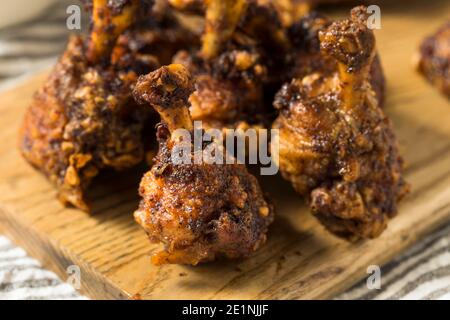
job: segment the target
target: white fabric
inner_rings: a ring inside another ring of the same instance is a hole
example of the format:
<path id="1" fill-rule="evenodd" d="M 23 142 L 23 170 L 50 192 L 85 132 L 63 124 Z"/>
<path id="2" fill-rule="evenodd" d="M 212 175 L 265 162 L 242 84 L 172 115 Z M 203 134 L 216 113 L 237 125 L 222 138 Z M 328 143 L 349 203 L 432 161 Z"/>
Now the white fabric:
<path id="1" fill-rule="evenodd" d="M 12 299 L 87 299 L 82 296 L 70 285 L 61 281 L 53 272 L 43 269 L 38 261 L 29 257 L 23 249 L 12 245 L 10 241 L 4 236 L 0 236 L 0 300 Z"/>

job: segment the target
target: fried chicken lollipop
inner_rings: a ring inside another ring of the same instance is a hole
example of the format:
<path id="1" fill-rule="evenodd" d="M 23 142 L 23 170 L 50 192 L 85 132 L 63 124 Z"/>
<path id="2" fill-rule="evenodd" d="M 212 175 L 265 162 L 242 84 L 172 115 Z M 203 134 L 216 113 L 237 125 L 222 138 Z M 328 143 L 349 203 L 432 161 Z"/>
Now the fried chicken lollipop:
<path id="1" fill-rule="evenodd" d="M 134 215 L 136 220 L 144 229 L 153 243 L 164 243 L 166 249 L 152 256 L 152 262 L 157 265 L 172 263 L 194 265 L 221 257 L 232 258 L 244 258 L 256 251 L 265 241 L 268 227 L 273 219 L 273 208 L 263 195 L 256 178 L 249 174 L 243 164 L 209 164 L 204 161 L 198 165 L 194 160 L 203 150 L 195 150 L 191 142 L 180 138 L 179 130 L 184 128 L 189 134 L 193 134 L 193 123 L 188 110 L 188 99 L 194 88 L 188 70 L 181 65 L 173 64 L 160 69 L 140 78 L 134 91 L 134 95 L 137 101 L 152 106 L 161 116 L 163 123 L 158 127 L 157 134 L 159 145 L 159 151 L 152 169 L 143 177 L 139 191 L 142 198 L 139 208 Z M 174 162 L 173 154 L 178 153 L 177 148 L 184 144 L 183 150 L 192 150 L 184 155 L 191 161 L 182 163 Z M 217 142 L 212 142 L 208 145 L 203 145 L 204 150 L 211 146 Z M 223 150 L 221 145 L 214 145 L 219 150 Z"/>
<path id="2" fill-rule="evenodd" d="M 448 21 L 433 35 L 426 38 L 420 46 L 419 59 L 417 67 L 420 72 L 426 77 L 428 81 L 434 85 L 444 94 L 450 99 L 450 21 Z"/>
<path id="3" fill-rule="evenodd" d="M 131 95 L 131 91 L 139 75 L 147 73 L 156 68 L 156 58 L 134 52 L 128 47 L 116 43 L 117 38 L 126 30 L 132 26 L 141 4 L 141 0 L 132 0 L 111 3 L 105 0 L 94 0 L 92 4 L 93 16 L 93 26 L 91 35 L 88 41 L 79 36 L 73 36 L 70 40 L 67 48 L 43 87 L 35 95 L 32 103 L 25 116 L 20 136 L 20 148 L 25 158 L 34 166 L 45 174 L 57 186 L 59 198 L 64 204 L 70 204 L 84 210 L 90 210 L 85 198 L 85 192 L 92 179 L 104 168 L 123 169 L 131 167 L 143 161 L 145 150 L 143 132 L 153 114 L 137 105 Z"/>
<path id="4" fill-rule="evenodd" d="M 174 58 L 174 63 L 179 63 L 185 65 L 196 79 L 196 89 L 190 98 L 190 112 L 193 120 L 202 120 L 204 126 L 217 128 L 236 127 L 243 123 L 260 124 L 264 119 L 265 110 L 264 97 L 264 83 L 268 80 L 267 71 L 260 48 L 254 38 L 242 32 L 237 32 L 238 25 L 246 18 L 246 14 L 249 4 L 249 0 L 205 0 L 206 9 L 205 30 L 203 35 L 201 49 L 192 52 L 182 51 Z"/>
<path id="5" fill-rule="evenodd" d="M 338 70 L 338 65 L 337 60 L 320 49 L 319 32 L 323 31 L 331 25 L 332 20 L 314 10 L 293 24 L 288 30 L 288 37 L 292 47 L 286 58 L 285 82 L 293 78 L 302 78 L 313 73 L 318 73 L 326 77 L 333 76 Z M 371 64 L 370 73 L 370 82 L 381 107 L 384 105 L 385 97 L 385 87 L 386 87 L 384 74 L 378 54 L 376 54 Z"/>
<path id="6" fill-rule="evenodd" d="M 397 202 L 404 197 L 408 188 L 402 176 L 403 161 L 399 154 L 396 140 L 391 123 L 379 106 L 370 80 L 370 68 L 375 55 L 375 40 L 373 32 L 366 27 L 365 7 L 357 7 L 352 10 L 350 19 L 335 22 L 319 33 L 321 51 L 336 60 L 339 72 L 326 75 L 315 73 L 296 79 L 283 87 L 276 97 L 275 106 L 281 113 L 272 128 L 279 129 L 279 165 L 284 178 L 290 181 L 298 193 L 305 196 L 309 203 L 313 213 L 332 233 L 351 240 L 361 238 L 374 238 L 380 235 L 386 227 L 389 219 L 397 213 Z"/>

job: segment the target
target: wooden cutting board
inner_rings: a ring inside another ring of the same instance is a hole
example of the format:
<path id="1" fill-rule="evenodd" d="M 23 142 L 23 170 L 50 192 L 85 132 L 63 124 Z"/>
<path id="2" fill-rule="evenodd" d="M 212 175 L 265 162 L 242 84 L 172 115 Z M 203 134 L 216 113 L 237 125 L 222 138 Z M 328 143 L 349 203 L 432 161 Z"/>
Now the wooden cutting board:
<path id="1" fill-rule="evenodd" d="M 450 103 L 413 71 L 410 61 L 420 40 L 443 23 L 450 10 L 450 1 L 423 1 L 414 0 L 387 4 L 382 7 L 382 29 L 377 32 L 378 45 L 389 82 L 387 112 L 392 117 L 408 167 L 406 173 L 407 179 L 413 186 L 411 195 L 402 203 L 399 215 L 391 222 L 387 231 L 379 239 L 351 244 L 329 235 L 310 215 L 302 200 L 294 194 L 290 186 L 277 176 L 262 180 L 265 189 L 275 197 L 278 213 L 276 221 L 271 228 L 267 244 L 251 258 L 244 261 L 219 262 L 195 267 L 177 266 L 154 267 L 150 263 L 150 256 L 159 246 L 149 244 L 144 233 L 133 221 L 132 212 L 138 206 L 137 186 L 145 167 L 117 175 L 110 173 L 103 175 L 91 190 L 95 212 L 90 216 L 78 210 L 64 208 L 55 199 L 55 191 L 47 181 L 21 158 L 16 147 L 17 133 L 23 115 L 35 90 L 42 85 L 46 75 L 41 74 L 0 96 L 0 225 L 5 233 L 64 280 L 68 278 L 67 268 L 72 265 L 80 266 L 82 292 L 93 298 L 196 299 L 293 299 L 332 297 L 364 277 L 369 265 L 385 263 L 438 226 L 450 220 Z"/>

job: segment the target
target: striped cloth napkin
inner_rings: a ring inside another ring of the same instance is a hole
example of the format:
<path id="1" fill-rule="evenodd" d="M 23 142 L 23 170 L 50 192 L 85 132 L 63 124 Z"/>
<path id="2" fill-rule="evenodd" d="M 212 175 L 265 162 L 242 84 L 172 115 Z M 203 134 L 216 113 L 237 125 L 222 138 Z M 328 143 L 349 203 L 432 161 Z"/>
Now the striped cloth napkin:
<path id="1" fill-rule="evenodd" d="M 70 285 L 61 281 L 54 273 L 46 270 L 41 267 L 38 261 L 29 257 L 23 249 L 15 246 L 4 236 L 0 236 L 0 299 L 4 300 L 19 299 L 35 300 L 44 299 L 87 299 L 82 296 Z"/>
<path id="2" fill-rule="evenodd" d="M 365 279 L 347 292 L 337 297 L 337 299 L 450 299 L 450 223 L 431 235 L 390 263 L 381 268 L 381 288 L 369 290 Z M 24 78 L 42 68 L 53 64 L 57 56 L 63 50 L 68 33 L 65 23 L 67 17 L 66 8 L 74 2 L 67 0 L 58 0 L 42 14 L 29 21 L 0 29 L 0 88 L 11 86 L 19 79 Z M 15 246 L 5 237 L 0 235 L 0 299 L 87 299 L 80 295 L 68 284 L 61 280 L 53 273 L 43 269 L 37 261 L 27 256 L 24 250 Z"/>

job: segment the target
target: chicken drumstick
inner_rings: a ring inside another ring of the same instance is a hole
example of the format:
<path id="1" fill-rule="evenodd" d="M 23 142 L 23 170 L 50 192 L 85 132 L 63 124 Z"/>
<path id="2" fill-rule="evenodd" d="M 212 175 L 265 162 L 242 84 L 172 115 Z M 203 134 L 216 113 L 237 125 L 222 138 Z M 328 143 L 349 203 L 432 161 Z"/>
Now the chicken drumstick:
<path id="1" fill-rule="evenodd" d="M 89 212 L 89 207 L 85 198 L 85 192 L 92 179 L 104 168 L 123 169 L 134 166 L 144 159 L 145 146 L 142 137 L 144 130 L 151 121 L 152 115 L 150 111 L 136 105 L 130 93 L 138 76 L 149 72 L 157 67 L 156 58 L 135 52 L 128 47 L 115 43 L 121 32 L 133 24 L 136 7 L 141 0 L 123 1 L 111 4 L 107 1 L 93 0 L 93 32 L 87 44 L 81 36 L 74 36 L 70 39 L 67 49 L 55 67 L 43 88 L 38 91 L 25 117 L 21 132 L 20 146 L 22 153 L 27 160 L 45 174 L 57 187 L 60 200 L 65 204 L 70 204 Z M 111 24 L 113 31 L 106 27 L 106 23 Z"/>
<path id="2" fill-rule="evenodd" d="M 314 214 L 329 230 L 337 235 L 350 239 L 378 237 L 386 227 L 389 219 L 397 213 L 397 202 L 407 193 L 407 186 L 402 177 L 402 159 L 399 155 L 396 140 L 391 123 L 379 106 L 370 81 L 370 68 L 375 55 L 375 39 L 372 31 L 368 29 L 365 22 L 366 16 L 364 7 L 358 7 L 352 10 L 350 19 L 335 22 L 319 33 L 321 51 L 335 60 L 338 66 L 338 72 L 326 75 L 315 73 L 295 79 L 278 93 L 275 104 L 281 113 L 272 127 L 280 130 L 280 168 L 284 177 L 290 181 L 298 192 L 307 198 Z"/>
<path id="3" fill-rule="evenodd" d="M 243 164 L 222 164 L 194 163 L 194 159 L 201 150 L 194 150 L 190 142 L 183 141 L 177 131 L 183 129 L 192 134 L 193 126 L 188 110 L 188 98 L 195 88 L 187 70 L 181 65 L 173 64 L 159 69 L 140 78 L 133 93 L 137 101 L 151 105 L 161 116 L 163 123 L 158 127 L 157 134 L 159 145 L 159 151 L 152 169 L 143 177 L 139 191 L 142 198 L 139 209 L 134 214 L 136 220 L 144 229 L 152 242 L 165 244 L 165 249 L 152 257 L 152 262 L 158 265 L 172 263 L 196 265 L 201 262 L 211 261 L 219 257 L 240 258 L 249 256 L 265 242 L 267 229 L 273 218 L 273 207 L 263 195 L 256 178 L 249 174 Z M 192 162 L 181 164 L 173 161 L 172 152 L 182 143 L 187 143 L 191 151 L 187 156 Z"/>

